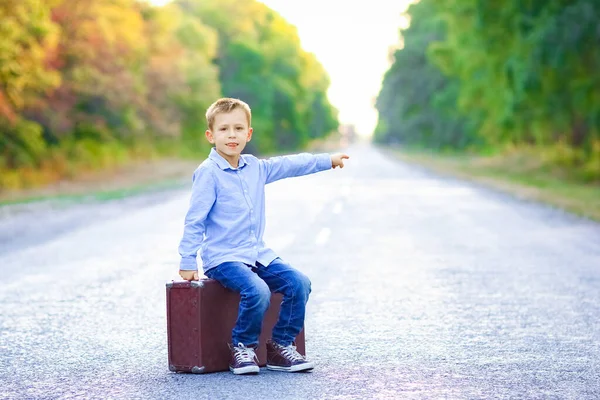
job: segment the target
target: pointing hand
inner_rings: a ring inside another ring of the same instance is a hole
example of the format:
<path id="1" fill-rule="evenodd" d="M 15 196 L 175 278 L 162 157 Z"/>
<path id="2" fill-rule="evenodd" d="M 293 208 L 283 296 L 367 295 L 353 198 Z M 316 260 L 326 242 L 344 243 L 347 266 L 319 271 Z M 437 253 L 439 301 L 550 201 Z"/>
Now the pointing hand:
<path id="1" fill-rule="evenodd" d="M 349 159 L 349 156 L 343 153 L 337 153 L 331 155 L 332 167 L 334 169 L 339 166 L 340 168 L 344 168 L 344 164 L 343 160 L 345 159 Z"/>

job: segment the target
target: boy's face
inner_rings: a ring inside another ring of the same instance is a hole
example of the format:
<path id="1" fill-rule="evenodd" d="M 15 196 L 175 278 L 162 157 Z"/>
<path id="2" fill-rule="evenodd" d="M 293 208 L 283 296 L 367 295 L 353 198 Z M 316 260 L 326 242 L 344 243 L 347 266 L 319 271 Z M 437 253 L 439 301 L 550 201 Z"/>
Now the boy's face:
<path id="1" fill-rule="evenodd" d="M 246 144 L 252 138 L 252 128 L 249 126 L 245 112 L 241 108 L 237 108 L 227 113 L 218 113 L 215 117 L 212 129 L 206 130 L 206 138 L 210 143 L 215 145 L 216 151 L 233 166 L 237 168 L 239 157 Z"/>

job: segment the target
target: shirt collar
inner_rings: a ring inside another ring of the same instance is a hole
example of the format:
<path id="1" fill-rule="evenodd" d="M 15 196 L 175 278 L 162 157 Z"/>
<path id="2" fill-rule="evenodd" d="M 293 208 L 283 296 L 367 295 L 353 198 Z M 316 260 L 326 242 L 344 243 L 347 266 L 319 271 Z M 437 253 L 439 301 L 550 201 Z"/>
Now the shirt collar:
<path id="1" fill-rule="evenodd" d="M 218 153 L 214 147 L 210 150 L 209 158 L 212 160 L 223 170 L 229 169 L 234 170 L 236 170 L 232 167 L 227 160 L 226 160 Z M 238 163 L 238 167 L 237 169 L 240 169 L 246 165 L 243 154 L 242 156 L 241 154 Z"/>

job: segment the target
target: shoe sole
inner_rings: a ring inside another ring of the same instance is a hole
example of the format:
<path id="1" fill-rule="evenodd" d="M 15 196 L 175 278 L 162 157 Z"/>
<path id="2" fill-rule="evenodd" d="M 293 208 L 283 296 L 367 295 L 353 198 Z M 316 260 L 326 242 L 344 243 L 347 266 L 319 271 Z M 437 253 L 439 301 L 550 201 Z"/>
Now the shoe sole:
<path id="1" fill-rule="evenodd" d="M 309 362 L 301 364 L 300 364 L 289 367 L 287 367 L 272 365 L 267 364 L 267 369 L 275 371 L 288 372 L 305 372 L 314 369 L 314 364 Z"/>
<path id="2" fill-rule="evenodd" d="M 230 371 L 234 374 L 238 375 L 253 374 L 258 374 L 260 370 L 258 366 L 248 366 L 244 367 L 235 369 L 231 367 L 229 367 Z"/>

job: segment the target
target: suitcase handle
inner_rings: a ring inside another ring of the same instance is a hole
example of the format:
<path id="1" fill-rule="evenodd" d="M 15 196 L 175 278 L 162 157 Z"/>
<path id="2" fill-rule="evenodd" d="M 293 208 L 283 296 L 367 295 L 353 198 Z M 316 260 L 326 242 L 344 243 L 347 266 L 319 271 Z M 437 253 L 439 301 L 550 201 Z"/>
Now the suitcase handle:
<path id="1" fill-rule="evenodd" d="M 206 278 L 199 278 L 201 279 L 197 281 L 177 280 L 172 280 L 167 282 L 166 285 L 169 288 L 175 287 L 179 288 L 186 287 L 184 288 L 191 287 L 203 287 L 208 281 L 212 281 L 212 279 Z"/>

